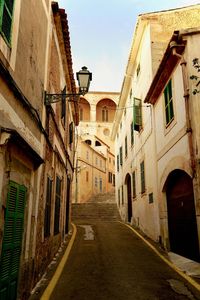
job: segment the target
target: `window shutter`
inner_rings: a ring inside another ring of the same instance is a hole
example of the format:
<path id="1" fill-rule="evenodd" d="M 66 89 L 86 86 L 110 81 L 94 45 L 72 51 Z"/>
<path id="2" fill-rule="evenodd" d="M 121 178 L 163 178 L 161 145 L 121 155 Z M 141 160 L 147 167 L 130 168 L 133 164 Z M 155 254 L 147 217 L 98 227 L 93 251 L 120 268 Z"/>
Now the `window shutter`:
<path id="1" fill-rule="evenodd" d="M 134 106 L 133 104 L 134 112 L 134 130 L 139 131 L 141 130 L 142 124 L 142 112 L 141 99 L 135 98 L 134 99 Z"/>
<path id="2" fill-rule="evenodd" d="M 1 0 L 0 3 L 0 30 L 3 34 L 9 44 L 10 44 L 11 40 L 11 31 L 13 14 L 13 10 L 14 0 Z"/>
<path id="3" fill-rule="evenodd" d="M 61 193 L 61 180 L 57 175 L 56 180 L 56 188 L 55 203 L 54 220 L 54 235 L 58 234 L 59 232 L 60 216 L 60 209 Z"/>
<path id="4" fill-rule="evenodd" d="M 140 165 L 141 179 L 141 193 L 144 193 L 145 191 L 145 175 L 144 164 L 144 160 Z"/>
<path id="5" fill-rule="evenodd" d="M 47 180 L 47 184 L 46 199 L 45 213 L 44 226 L 44 237 L 46 237 L 50 236 L 50 232 L 51 216 L 51 203 L 52 187 L 52 181 L 48 176 Z"/>
<path id="6" fill-rule="evenodd" d="M 2 247 L 2 251 L 0 263 L 0 299 L 15 299 L 16 297 L 18 275 L 22 242 L 23 232 L 24 218 L 24 214 L 26 195 L 27 191 L 25 187 L 14 182 L 10 181 L 8 189 L 7 203 L 6 208 L 5 220 L 3 240 Z"/>
<path id="7" fill-rule="evenodd" d="M 119 153 L 117 156 L 117 170 L 119 173 Z"/>
<path id="8" fill-rule="evenodd" d="M 131 145 L 135 144 L 134 143 L 134 126 L 132 121 L 131 125 L 131 129 L 130 127 L 131 131 Z"/>
<path id="9" fill-rule="evenodd" d="M 120 165 L 124 164 L 123 163 L 123 158 L 122 145 L 120 148 Z"/>

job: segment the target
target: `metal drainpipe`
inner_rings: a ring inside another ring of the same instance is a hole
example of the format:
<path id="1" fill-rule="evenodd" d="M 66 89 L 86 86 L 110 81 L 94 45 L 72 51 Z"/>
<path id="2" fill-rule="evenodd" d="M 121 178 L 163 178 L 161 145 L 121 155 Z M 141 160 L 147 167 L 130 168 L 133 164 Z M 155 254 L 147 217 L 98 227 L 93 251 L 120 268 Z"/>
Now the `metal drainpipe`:
<path id="1" fill-rule="evenodd" d="M 191 166 L 193 178 L 195 177 L 196 173 L 196 168 L 194 152 L 193 141 L 192 130 L 190 114 L 190 110 L 189 101 L 190 97 L 189 90 L 189 85 L 187 73 L 187 63 L 184 58 L 185 57 L 182 57 L 181 62 L 183 80 L 184 92 L 185 103 L 186 117 L 186 124 L 187 128 L 186 130 L 188 134 L 188 139 L 190 155 L 191 162 Z"/>

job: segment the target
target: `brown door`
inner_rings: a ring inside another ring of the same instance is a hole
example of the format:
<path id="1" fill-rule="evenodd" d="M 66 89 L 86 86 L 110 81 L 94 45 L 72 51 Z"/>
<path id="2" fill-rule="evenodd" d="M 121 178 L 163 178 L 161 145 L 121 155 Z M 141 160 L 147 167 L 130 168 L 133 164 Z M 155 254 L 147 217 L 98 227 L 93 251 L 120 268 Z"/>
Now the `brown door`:
<path id="1" fill-rule="evenodd" d="M 170 174 L 168 178 L 166 194 L 167 194 L 168 218 L 169 233 L 170 245 L 171 251 L 188 258 L 194 260 L 199 261 L 199 252 L 198 239 L 196 217 L 194 200 L 193 187 L 192 180 L 189 175 L 184 172 L 180 170 L 175 170 Z"/>

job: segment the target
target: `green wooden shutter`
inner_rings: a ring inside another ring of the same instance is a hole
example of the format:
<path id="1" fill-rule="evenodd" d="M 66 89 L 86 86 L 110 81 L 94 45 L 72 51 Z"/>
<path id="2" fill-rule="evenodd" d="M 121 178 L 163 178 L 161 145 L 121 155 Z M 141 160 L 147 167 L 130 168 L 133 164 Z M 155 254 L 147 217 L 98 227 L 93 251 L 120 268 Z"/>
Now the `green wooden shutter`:
<path id="1" fill-rule="evenodd" d="M 144 193 L 145 191 L 145 171 L 144 166 L 144 162 L 145 161 L 141 162 L 140 166 L 141 178 L 141 193 Z"/>
<path id="2" fill-rule="evenodd" d="M 0 30 L 3 35 L 8 43 L 10 44 L 11 40 L 11 30 L 12 24 L 13 12 L 14 0 L 0 0 Z"/>
<path id="3" fill-rule="evenodd" d="M 135 98 L 134 99 L 134 106 L 133 104 L 134 110 L 134 130 L 139 131 L 141 130 L 142 126 L 142 112 L 141 99 Z"/>
<path id="4" fill-rule="evenodd" d="M 8 189 L 7 202 L 5 217 L 4 231 L 2 249 L 0 268 L 0 299 L 4 300 L 5 299 L 7 300 L 16 299 L 17 283 L 20 260 L 23 231 L 24 217 L 24 213 L 26 194 L 26 188 L 14 182 L 10 181 Z"/>

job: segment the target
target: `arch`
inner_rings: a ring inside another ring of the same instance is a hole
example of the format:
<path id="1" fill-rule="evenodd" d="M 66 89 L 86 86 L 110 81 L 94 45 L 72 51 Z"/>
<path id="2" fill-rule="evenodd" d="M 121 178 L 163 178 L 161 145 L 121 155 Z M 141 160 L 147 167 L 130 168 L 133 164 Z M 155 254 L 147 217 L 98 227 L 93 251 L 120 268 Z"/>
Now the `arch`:
<path id="1" fill-rule="evenodd" d="M 89 145 L 93 144 L 92 143 L 91 140 L 87 139 L 86 141 L 85 139 L 85 143 Z"/>
<path id="2" fill-rule="evenodd" d="M 131 183 L 131 177 L 129 173 L 128 172 L 125 178 L 125 183 L 127 190 L 127 204 L 128 218 L 128 222 L 131 222 L 132 216 L 132 198 Z"/>
<path id="3" fill-rule="evenodd" d="M 165 188 L 167 203 L 167 208 L 168 226 L 170 247 L 171 251 L 188 258 L 194 260 L 199 261 L 200 258 L 199 253 L 199 248 L 196 217 L 195 204 L 194 200 L 193 183 L 192 178 L 184 171 L 180 169 L 174 169 L 169 175 L 167 179 L 165 184 Z"/>
<path id="4" fill-rule="evenodd" d="M 99 141 L 95 141 L 95 146 L 101 146 L 101 143 Z"/>
<path id="5" fill-rule="evenodd" d="M 84 98 L 81 97 L 79 101 L 79 115 L 80 121 L 90 121 L 90 105 L 88 101 Z"/>
<path id="6" fill-rule="evenodd" d="M 97 103 L 96 110 L 96 121 L 99 122 L 109 122 L 109 123 L 113 122 L 116 109 L 116 105 L 114 101 L 110 99 L 102 99 Z"/>

